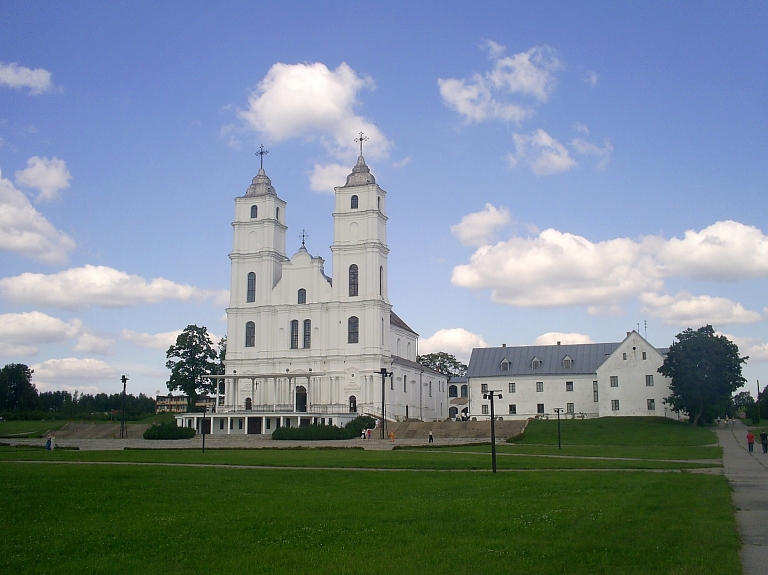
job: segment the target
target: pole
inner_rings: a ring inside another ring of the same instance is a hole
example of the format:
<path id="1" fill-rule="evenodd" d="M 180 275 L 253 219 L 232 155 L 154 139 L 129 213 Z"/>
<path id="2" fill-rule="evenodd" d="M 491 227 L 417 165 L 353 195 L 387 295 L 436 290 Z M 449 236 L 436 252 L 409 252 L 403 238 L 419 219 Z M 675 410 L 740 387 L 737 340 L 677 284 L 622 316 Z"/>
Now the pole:
<path id="1" fill-rule="evenodd" d="M 757 417 L 759 422 L 761 418 L 760 411 L 760 402 L 759 404 L 760 398 L 760 393 L 759 380 L 757 380 Z"/>
<path id="2" fill-rule="evenodd" d="M 120 439 L 127 438 L 127 432 L 125 420 L 126 414 L 126 406 L 125 408 L 126 400 L 126 387 L 128 379 L 125 375 L 122 375 L 121 380 L 123 384 L 122 401 L 122 413 L 120 433 Z"/>
<path id="3" fill-rule="evenodd" d="M 206 423 L 207 405 L 204 409 L 203 413 L 204 413 L 203 417 L 202 434 L 202 453 L 206 452 L 205 451 L 205 443 L 206 427 Z"/>
<path id="4" fill-rule="evenodd" d="M 386 377 L 392 377 L 393 373 L 392 372 L 388 372 L 386 368 L 382 367 L 380 371 L 382 378 L 381 396 L 382 404 L 382 412 L 381 435 L 381 439 L 385 439 L 385 427 L 386 423 L 385 412 L 385 387 Z"/>
<path id="5" fill-rule="evenodd" d="M 558 449 L 561 449 L 561 436 L 560 417 L 560 413 L 564 410 L 561 408 L 555 408 L 554 411 L 555 411 L 557 415 L 558 433 Z"/>
<path id="6" fill-rule="evenodd" d="M 491 429 L 492 458 L 492 466 L 493 474 L 497 472 L 496 450 L 495 429 L 494 393 L 490 393 Z"/>

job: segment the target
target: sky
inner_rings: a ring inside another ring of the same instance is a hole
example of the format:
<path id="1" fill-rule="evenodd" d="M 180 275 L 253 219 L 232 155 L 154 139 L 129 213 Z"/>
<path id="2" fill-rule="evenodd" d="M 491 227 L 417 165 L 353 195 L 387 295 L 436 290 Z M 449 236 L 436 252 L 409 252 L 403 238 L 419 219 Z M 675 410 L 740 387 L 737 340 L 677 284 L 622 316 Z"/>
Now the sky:
<path id="1" fill-rule="evenodd" d="M 740 1 L 685 2 L 225 2 L 5 2 L 0 4 L 0 362 L 29 364 L 38 389 L 115 393 L 127 374 L 129 393 L 166 393 L 166 351 L 187 324 L 205 325 L 216 340 L 225 334 L 235 197 L 243 195 L 259 167 L 258 146 L 265 145 L 264 167 L 286 208 L 288 257 L 299 250 L 301 230 L 308 232 L 307 249 L 331 266 L 333 186 L 343 185 L 359 153 L 355 139 L 363 131 L 365 159 L 388 198 L 389 297 L 396 313 L 420 335 L 420 353 L 446 351 L 467 362 L 472 347 L 620 341 L 634 328 L 657 347 L 668 347 L 682 330 L 710 324 L 739 345 L 749 392 L 768 383 L 768 201 L 768 2 Z"/>

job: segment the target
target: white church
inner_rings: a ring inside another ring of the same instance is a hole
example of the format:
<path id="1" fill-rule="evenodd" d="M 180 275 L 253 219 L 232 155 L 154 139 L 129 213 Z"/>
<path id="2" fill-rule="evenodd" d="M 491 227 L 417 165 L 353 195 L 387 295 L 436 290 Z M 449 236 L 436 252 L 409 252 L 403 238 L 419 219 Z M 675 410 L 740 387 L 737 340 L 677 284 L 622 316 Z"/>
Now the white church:
<path id="1" fill-rule="evenodd" d="M 417 364 L 418 335 L 393 312 L 387 291 L 388 265 L 386 192 L 378 185 L 365 162 L 362 152 L 344 185 L 335 188 L 334 233 L 331 276 L 326 274 L 324 258 L 310 254 L 304 243 L 292 257 L 286 256 L 286 203 L 277 194 L 262 166 L 243 196 L 235 198 L 234 239 L 231 260 L 231 292 L 227 316 L 226 374 L 217 380 L 216 409 L 204 419 L 201 413 L 178 414 L 176 423 L 213 434 L 271 434 L 278 426 L 343 425 L 362 413 L 391 421 L 409 419 L 429 421 L 448 417 L 446 376 Z"/>

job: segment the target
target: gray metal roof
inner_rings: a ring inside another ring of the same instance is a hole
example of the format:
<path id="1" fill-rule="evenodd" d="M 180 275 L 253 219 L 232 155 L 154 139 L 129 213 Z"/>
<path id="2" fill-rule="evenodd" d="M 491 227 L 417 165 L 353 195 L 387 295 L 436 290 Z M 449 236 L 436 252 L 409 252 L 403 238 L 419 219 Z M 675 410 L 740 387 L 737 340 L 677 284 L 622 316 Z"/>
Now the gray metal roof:
<path id="1" fill-rule="evenodd" d="M 596 373 L 597 369 L 622 343 L 612 343 L 530 346 L 479 348 L 473 349 L 468 368 L 467 377 L 475 377 L 531 375 L 586 374 Z M 540 369 L 532 369 L 533 358 L 538 358 L 541 362 Z M 568 356 L 572 361 L 571 368 L 565 368 L 563 360 Z M 502 361 L 505 357 L 509 362 L 509 369 L 502 371 Z"/>

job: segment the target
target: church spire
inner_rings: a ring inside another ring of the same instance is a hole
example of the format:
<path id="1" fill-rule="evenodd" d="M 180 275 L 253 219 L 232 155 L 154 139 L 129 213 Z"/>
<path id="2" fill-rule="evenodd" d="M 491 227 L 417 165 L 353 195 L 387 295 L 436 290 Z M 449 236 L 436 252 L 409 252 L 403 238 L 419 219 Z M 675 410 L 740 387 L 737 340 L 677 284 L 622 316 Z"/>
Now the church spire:
<path id="1" fill-rule="evenodd" d="M 259 171 L 252 181 L 252 183 L 248 188 L 245 195 L 247 197 L 266 195 L 276 195 L 275 189 L 272 187 L 270 178 L 266 174 L 263 167 L 263 157 L 270 152 L 265 149 L 263 145 L 260 145 L 259 150 L 254 154 L 260 156 L 260 167 Z"/>
<path id="2" fill-rule="evenodd" d="M 360 147 L 360 153 L 357 162 L 352 171 L 348 176 L 344 187 L 350 187 L 376 183 L 375 182 L 375 177 L 370 173 L 370 169 L 366 164 L 363 155 L 363 142 L 368 140 L 369 138 L 361 131 L 355 141 Z"/>

